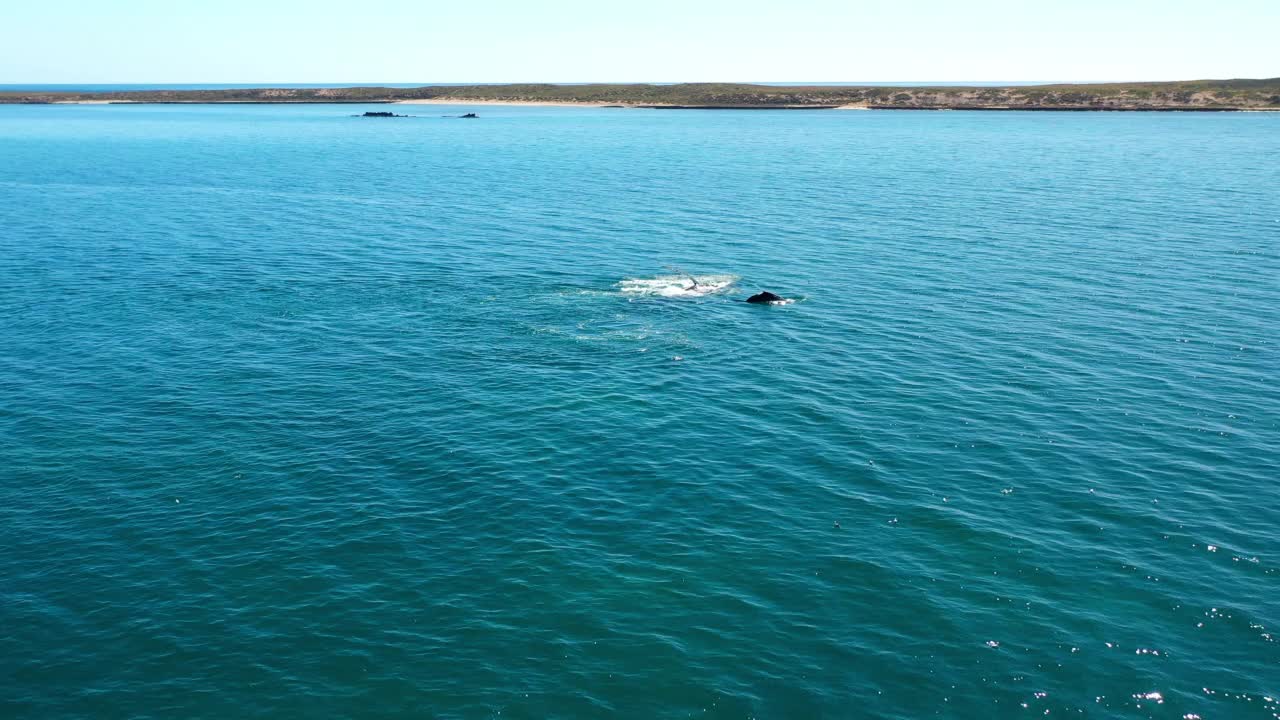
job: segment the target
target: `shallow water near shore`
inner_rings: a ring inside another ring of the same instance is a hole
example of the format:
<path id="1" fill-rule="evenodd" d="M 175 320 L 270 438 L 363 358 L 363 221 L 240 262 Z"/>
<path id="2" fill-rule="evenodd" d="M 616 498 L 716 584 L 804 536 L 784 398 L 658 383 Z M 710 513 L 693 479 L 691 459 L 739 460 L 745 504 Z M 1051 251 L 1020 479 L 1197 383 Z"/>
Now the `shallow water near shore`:
<path id="1" fill-rule="evenodd" d="M 868 718 L 957 717 L 1280 718 L 1280 517 L 1276 491 L 1280 301 L 1280 116 L 1268 114 L 689 112 L 541 107 L 409 108 L 418 118 L 350 118 L 370 106 L 0 106 L 0 713 L 3 717 Z M 779 307 L 742 302 L 761 289 L 799 301 Z"/>

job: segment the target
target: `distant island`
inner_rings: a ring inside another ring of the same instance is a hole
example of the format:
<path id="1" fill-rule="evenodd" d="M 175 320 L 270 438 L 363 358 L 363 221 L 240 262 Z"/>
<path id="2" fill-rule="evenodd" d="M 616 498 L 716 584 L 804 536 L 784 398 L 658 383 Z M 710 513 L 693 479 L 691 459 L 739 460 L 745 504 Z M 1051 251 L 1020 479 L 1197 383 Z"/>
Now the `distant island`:
<path id="1" fill-rule="evenodd" d="M 529 84 L 438 86 L 410 88 L 365 87 L 123 91 L 113 92 L 0 92 L 0 103 L 43 104 L 74 103 L 459 103 L 561 104 L 674 109 L 845 109 L 1183 111 L 1280 110 L 1280 78 L 1136 83 L 1068 84 L 993 87 L 971 86 L 778 86 L 745 84 L 691 83 L 664 85 L 642 84 Z"/>

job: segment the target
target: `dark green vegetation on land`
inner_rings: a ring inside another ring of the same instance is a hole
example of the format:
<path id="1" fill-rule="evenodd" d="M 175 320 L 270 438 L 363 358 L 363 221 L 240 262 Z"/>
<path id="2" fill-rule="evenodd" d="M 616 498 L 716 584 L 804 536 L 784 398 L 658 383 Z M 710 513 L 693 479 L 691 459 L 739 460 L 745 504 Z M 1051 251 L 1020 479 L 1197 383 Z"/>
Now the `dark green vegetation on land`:
<path id="1" fill-rule="evenodd" d="M 709 83 L 662 85 L 634 84 L 594 84 L 574 85 L 528 84 L 452 86 L 426 86 L 415 88 L 360 87 L 338 88 L 281 88 L 108 92 L 88 93 L 24 92 L 0 93 L 0 103 L 117 102 L 167 103 L 360 103 L 429 100 L 583 103 L 649 107 L 748 108 L 864 106 L 874 108 L 953 109 L 1174 110 L 1280 109 L 1280 78 L 1137 83 L 1072 84 L 996 87 L 775 86 Z"/>

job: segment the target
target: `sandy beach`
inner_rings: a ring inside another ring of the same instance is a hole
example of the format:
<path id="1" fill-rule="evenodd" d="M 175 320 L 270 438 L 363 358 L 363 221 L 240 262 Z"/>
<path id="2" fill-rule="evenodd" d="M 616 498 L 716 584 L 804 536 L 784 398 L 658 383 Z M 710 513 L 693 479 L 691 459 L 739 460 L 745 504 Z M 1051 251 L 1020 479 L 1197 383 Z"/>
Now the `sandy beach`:
<path id="1" fill-rule="evenodd" d="M 484 100 L 473 100 L 454 98 L 430 98 L 426 99 L 412 99 L 395 101 L 390 104 L 431 105 L 516 105 L 539 106 L 584 107 L 625 107 L 625 105 L 594 102 L 574 102 L 566 101 L 562 102 L 544 101 Z"/>

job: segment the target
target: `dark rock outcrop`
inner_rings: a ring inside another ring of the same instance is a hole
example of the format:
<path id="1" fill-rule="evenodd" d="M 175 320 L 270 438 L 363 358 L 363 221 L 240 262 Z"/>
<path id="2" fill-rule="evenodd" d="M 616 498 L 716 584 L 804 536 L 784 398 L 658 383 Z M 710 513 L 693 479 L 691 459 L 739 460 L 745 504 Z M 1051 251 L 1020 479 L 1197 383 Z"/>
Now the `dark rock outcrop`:
<path id="1" fill-rule="evenodd" d="M 765 304 L 775 302 L 780 302 L 784 300 L 784 298 L 769 291 L 763 291 L 748 298 L 746 302 L 750 303 Z"/>

